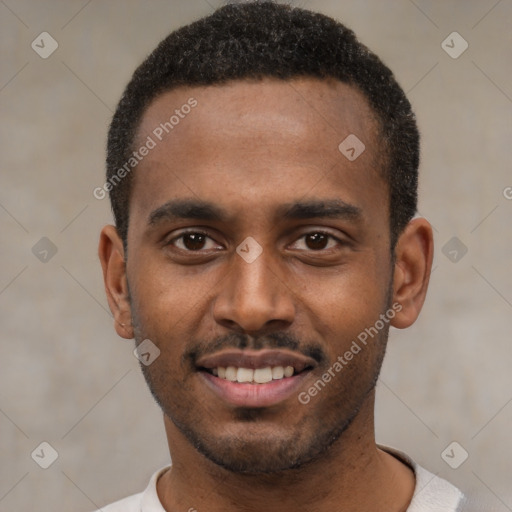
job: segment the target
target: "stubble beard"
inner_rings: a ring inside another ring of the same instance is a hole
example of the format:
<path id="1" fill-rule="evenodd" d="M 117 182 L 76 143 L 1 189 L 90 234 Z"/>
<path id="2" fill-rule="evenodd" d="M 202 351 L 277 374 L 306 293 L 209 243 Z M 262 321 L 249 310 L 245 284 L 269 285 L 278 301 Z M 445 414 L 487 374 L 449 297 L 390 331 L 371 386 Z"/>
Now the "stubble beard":
<path id="1" fill-rule="evenodd" d="M 191 389 L 186 383 L 177 381 L 170 373 L 167 367 L 154 363 L 148 366 L 140 364 L 145 379 L 152 395 L 164 413 L 193 447 L 211 462 L 231 472 L 239 474 L 258 475 L 274 474 L 302 468 L 322 458 L 335 442 L 339 440 L 356 418 L 364 404 L 372 397 L 377 382 L 385 352 L 389 329 L 388 324 L 372 343 L 378 344 L 370 369 L 366 369 L 367 378 L 360 382 L 353 383 L 350 379 L 346 382 L 342 394 L 332 396 L 329 402 L 322 405 L 323 411 L 317 414 L 314 410 L 291 429 L 274 429 L 274 434 L 258 431 L 258 423 L 266 413 L 264 409 L 235 408 L 233 421 L 244 424 L 243 435 L 226 432 L 220 434 L 212 433 L 208 426 L 215 423 L 215 416 L 199 403 L 192 407 L 188 399 L 176 400 L 180 393 Z M 144 340 L 143 331 L 134 313 L 132 323 L 137 344 Z M 318 395 L 314 404 L 319 403 L 322 397 Z M 310 407 L 302 404 L 297 401 L 297 407 Z"/>

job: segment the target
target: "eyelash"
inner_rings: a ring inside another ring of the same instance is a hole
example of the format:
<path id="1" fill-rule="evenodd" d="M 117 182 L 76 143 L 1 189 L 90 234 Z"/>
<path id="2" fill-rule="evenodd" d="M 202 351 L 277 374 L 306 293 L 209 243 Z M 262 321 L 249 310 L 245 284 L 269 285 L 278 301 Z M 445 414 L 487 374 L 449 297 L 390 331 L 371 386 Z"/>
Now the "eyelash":
<path id="1" fill-rule="evenodd" d="M 207 238 L 211 240 L 214 240 L 209 234 L 203 231 L 199 230 L 189 230 L 191 231 L 186 231 L 168 241 L 165 245 L 174 245 L 173 241 L 174 242 L 178 240 L 183 239 L 183 237 L 187 235 L 194 234 L 202 235 Z M 201 251 L 202 250 L 193 251 L 193 250 L 177 248 L 179 249 L 186 252 L 195 253 L 200 253 Z"/>
<path id="2" fill-rule="evenodd" d="M 330 233 L 325 231 L 315 230 L 302 234 L 296 241 L 303 239 L 307 236 L 316 234 L 325 235 L 329 240 L 334 240 L 339 246 L 346 245 L 346 242 L 344 242 Z M 176 247 L 174 243 L 178 240 L 183 239 L 184 236 L 192 234 L 197 234 L 202 235 L 211 240 L 214 240 L 209 234 L 203 231 L 199 230 L 193 230 L 189 231 L 186 231 L 168 241 L 165 245 L 172 245 Z M 205 250 L 203 249 L 196 250 L 196 251 L 188 249 L 176 248 L 185 252 L 194 253 L 200 253 Z M 318 253 L 323 252 L 331 250 L 333 248 L 328 248 L 326 249 L 321 249 L 317 250 L 309 249 L 309 251 Z"/>

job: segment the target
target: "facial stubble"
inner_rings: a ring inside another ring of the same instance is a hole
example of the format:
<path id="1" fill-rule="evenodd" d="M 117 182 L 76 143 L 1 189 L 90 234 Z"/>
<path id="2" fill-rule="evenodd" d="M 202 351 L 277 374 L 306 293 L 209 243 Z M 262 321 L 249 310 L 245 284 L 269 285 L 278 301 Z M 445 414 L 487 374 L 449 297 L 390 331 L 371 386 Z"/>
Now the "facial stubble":
<path id="1" fill-rule="evenodd" d="M 385 353 L 389 330 L 387 323 L 371 343 L 373 347 L 365 346 L 348 368 L 344 368 L 327 386 L 338 391 L 334 392 L 325 389 L 308 404 L 303 406 L 297 399 L 295 407 L 304 412 L 302 417 L 292 426 L 287 425 L 287 418 L 279 413 L 278 405 L 271 408 L 232 408 L 229 424 L 220 430 L 210 426 L 218 427 L 218 417 L 204 398 L 194 395 L 193 379 L 198 379 L 197 369 L 185 366 L 184 376 L 181 380 L 169 370 L 164 357 L 160 357 L 148 366 L 140 365 L 147 384 L 154 398 L 164 413 L 193 447 L 205 457 L 217 465 L 235 473 L 244 474 L 271 474 L 301 468 L 320 459 L 347 430 L 374 392 Z M 137 345 L 148 337 L 142 333 L 146 331 L 139 321 L 135 305 L 132 300 L 132 321 Z M 386 311 L 391 307 L 391 290 L 389 290 Z M 333 363 L 325 362 L 322 373 Z M 181 354 L 173 356 L 180 360 Z M 161 345 L 156 339 L 151 341 Z"/>

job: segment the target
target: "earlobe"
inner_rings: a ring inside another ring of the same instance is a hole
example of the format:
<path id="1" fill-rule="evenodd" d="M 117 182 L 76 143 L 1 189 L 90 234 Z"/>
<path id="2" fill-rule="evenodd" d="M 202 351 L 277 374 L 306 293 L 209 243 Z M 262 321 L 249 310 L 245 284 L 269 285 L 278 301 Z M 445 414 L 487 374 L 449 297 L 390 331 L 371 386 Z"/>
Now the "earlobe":
<path id="1" fill-rule="evenodd" d="M 105 289 L 109 306 L 115 321 L 115 328 L 118 335 L 126 339 L 132 339 L 134 335 L 131 323 L 131 311 L 128 286 L 127 281 L 123 242 L 114 226 L 108 225 L 103 228 L 101 232 L 98 250 L 99 258 L 102 266 Z"/>
<path id="2" fill-rule="evenodd" d="M 431 271 L 433 256 L 433 237 L 431 225 L 425 218 L 416 218 L 410 221 L 400 236 L 395 251 L 395 263 L 393 285 L 393 303 L 401 304 L 401 309 L 396 315 L 391 323 L 395 328 L 406 328 L 413 324 L 419 315 L 425 299 Z"/>

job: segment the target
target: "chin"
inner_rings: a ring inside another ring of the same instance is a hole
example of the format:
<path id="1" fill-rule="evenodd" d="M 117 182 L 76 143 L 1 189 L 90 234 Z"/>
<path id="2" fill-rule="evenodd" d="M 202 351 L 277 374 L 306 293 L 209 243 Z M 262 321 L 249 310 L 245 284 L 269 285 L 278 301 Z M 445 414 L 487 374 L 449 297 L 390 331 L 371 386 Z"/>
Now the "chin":
<path id="1" fill-rule="evenodd" d="M 233 473 L 252 475 L 262 475 L 279 473 L 300 468 L 313 462 L 322 456 L 342 434 L 350 424 L 349 420 L 338 425 L 322 426 L 316 422 L 309 423 L 305 418 L 302 423 L 289 428 L 283 427 L 282 432 L 276 425 L 266 428 L 262 423 L 244 424 L 225 428 L 220 432 L 215 432 L 209 425 L 196 423 L 191 429 L 191 424 L 181 425 L 171 418 L 171 420 L 198 452 L 215 464 Z"/>
<path id="2" fill-rule="evenodd" d="M 260 442 L 245 442 L 239 438 L 236 442 L 230 439 L 223 442 L 217 441 L 214 446 L 205 446 L 204 443 L 196 447 L 200 453 L 217 465 L 233 473 L 259 475 L 277 473 L 297 468 L 311 461 L 314 457 L 312 451 L 317 452 L 316 446 L 308 450 L 299 452 L 294 441 L 274 443 L 268 441 Z"/>

